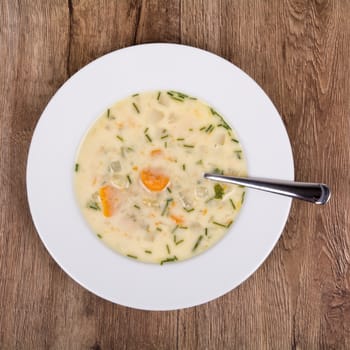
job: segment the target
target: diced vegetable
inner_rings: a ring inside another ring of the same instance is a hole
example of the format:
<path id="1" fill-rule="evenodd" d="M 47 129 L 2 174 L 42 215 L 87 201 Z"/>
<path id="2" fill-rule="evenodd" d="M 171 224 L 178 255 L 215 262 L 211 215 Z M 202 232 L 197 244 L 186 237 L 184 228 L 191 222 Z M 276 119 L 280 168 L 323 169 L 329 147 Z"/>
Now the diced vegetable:
<path id="1" fill-rule="evenodd" d="M 161 191 L 168 185 L 169 181 L 169 177 L 157 171 L 150 169 L 145 169 L 141 171 L 140 176 L 142 182 L 146 188 L 153 192 L 157 192 Z"/>
<path id="2" fill-rule="evenodd" d="M 114 187 L 110 185 L 106 185 L 106 186 L 101 187 L 99 191 L 99 195 L 101 200 L 102 206 L 102 212 L 105 217 L 110 217 L 115 213 L 117 201 L 118 201 L 118 190 Z"/>

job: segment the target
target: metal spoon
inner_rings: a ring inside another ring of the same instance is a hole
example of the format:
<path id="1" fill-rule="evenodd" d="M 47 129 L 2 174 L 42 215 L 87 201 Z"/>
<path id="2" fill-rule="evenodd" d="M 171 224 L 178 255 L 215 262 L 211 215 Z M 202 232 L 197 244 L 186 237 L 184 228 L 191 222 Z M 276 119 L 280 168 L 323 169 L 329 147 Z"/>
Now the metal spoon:
<path id="1" fill-rule="evenodd" d="M 246 187 L 264 191 L 286 196 L 318 204 L 326 204 L 331 196 L 331 191 L 327 185 L 318 183 L 310 183 L 278 180 L 274 180 L 258 178 L 246 178 L 229 176 L 210 173 L 204 173 L 203 178 L 219 182 L 223 182 L 233 184 L 246 186 Z"/>

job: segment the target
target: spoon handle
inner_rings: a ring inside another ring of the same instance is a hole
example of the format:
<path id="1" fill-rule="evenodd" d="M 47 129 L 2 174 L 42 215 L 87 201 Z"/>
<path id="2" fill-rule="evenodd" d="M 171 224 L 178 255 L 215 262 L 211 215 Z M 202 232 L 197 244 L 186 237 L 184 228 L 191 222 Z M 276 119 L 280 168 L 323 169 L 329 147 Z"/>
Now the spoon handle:
<path id="1" fill-rule="evenodd" d="M 325 204 L 329 200 L 331 193 L 329 188 L 327 185 L 318 183 L 309 183 L 289 181 L 279 180 L 273 180 L 258 178 L 247 178 L 228 176 L 218 174 L 204 173 L 204 178 L 215 181 L 245 186 L 246 187 L 269 192 L 294 198 L 318 204 Z"/>

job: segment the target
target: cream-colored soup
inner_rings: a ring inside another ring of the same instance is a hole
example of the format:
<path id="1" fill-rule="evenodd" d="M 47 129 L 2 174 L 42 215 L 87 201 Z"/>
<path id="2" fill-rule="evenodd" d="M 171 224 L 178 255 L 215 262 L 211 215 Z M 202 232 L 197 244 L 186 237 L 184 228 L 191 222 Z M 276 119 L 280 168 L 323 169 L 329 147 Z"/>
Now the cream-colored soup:
<path id="1" fill-rule="evenodd" d="M 203 179 L 203 172 L 217 172 L 242 176 L 246 175 L 246 164 L 240 144 L 234 131 L 215 110 L 197 99 L 175 91 L 137 93 L 117 103 L 107 110 L 92 126 L 83 141 L 79 150 L 75 167 L 75 189 L 80 208 L 93 231 L 103 242 L 116 251 L 125 256 L 146 262 L 161 263 L 184 260 L 204 251 L 216 243 L 226 232 L 233 223 L 244 200 L 244 187 L 216 183 Z"/>

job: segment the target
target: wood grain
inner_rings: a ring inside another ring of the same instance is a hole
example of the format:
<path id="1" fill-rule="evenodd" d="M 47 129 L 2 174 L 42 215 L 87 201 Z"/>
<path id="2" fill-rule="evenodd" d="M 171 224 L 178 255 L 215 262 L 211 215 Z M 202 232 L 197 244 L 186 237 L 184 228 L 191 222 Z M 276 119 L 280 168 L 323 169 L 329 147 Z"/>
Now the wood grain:
<path id="1" fill-rule="evenodd" d="M 350 116 L 350 21 L 350 1 L 304 0 L 266 1 L 240 0 L 115 1 L 101 0 L 59 1 L 4 0 L 0 2 L 0 151 L 0 301 L 0 349 L 350 349 L 350 196 Z M 43 247 L 32 223 L 26 199 L 25 172 L 27 153 L 34 127 L 43 109 L 56 90 L 74 73 L 93 59 L 118 48 L 145 42 L 171 42 L 188 44 L 217 53 L 242 68 L 258 82 L 268 94 L 281 114 L 291 140 L 295 162 L 295 175 L 298 180 L 327 182 L 334 192 L 330 203 L 322 208 L 295 201 L 286 228 L 274 251 L 256 273 L 240 286 L 223 297 L 201 306 L 173 312 L 147 312 L 114 305 L 87 292 L 62 272 Z"/>

